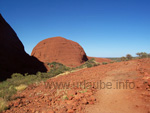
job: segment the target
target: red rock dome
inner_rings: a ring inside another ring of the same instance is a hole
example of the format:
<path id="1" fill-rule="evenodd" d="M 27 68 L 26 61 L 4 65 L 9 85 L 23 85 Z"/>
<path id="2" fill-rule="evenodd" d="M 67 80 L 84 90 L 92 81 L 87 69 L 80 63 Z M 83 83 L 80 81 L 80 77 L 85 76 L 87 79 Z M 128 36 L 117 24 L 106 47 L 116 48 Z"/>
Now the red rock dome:
<path id="1" fill-rule="evenodd" d="M 53 62 L 53 61 L 61 63 L 67 66 L 74 67 L 81 65 L 81 64 L 89 59 L 87 58 L 86 54 L 81 46 L 77 43 L 73 41 L 66 39 L 62 37 L 52 37 L 54 38 L 49 38 L 42 41 L 37 44 L 33 50 L 31 54 L 31 56 L 33 56 L 40 60 L 40 61 L 45 62 Z"/>

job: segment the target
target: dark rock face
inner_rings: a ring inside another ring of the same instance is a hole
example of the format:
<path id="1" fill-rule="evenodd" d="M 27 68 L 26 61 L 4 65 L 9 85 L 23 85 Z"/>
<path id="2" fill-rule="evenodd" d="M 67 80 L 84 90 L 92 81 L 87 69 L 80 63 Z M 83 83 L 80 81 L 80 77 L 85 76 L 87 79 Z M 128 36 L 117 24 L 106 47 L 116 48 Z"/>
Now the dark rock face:
<path id="1" fill-rule="evenodd" d="M 89 59 L 87 58 L 86 54 L 81 46 L 77 43 L 73 41 L 66 39 L 62 37 L 52 37 L 54 38 L 49 38 L 42 41 L 37 44 L 33 50 L 31 55 L 34 56 L 40 60 L 40 61 L 45 62 L 59 62 L 67 66 L 71 67 L 75 67 L 80 65 Z"/>
<path id="2" fill-rule="evenodd" d="M 5 80 L 5 79 L 10 77 L 12 73 L 33 73 L 33 74 L 39 71 L 44 72 L 48 71 L 47 70 L 42 62 L 38 61 L 39 60 L 34 57 L 32 55 L 32 57 L 27 54 L 24 49 L 24 47 L 23 45 L 14 31 L 11 27 L 4 19 L 0 13 L 0 81 Z"/>

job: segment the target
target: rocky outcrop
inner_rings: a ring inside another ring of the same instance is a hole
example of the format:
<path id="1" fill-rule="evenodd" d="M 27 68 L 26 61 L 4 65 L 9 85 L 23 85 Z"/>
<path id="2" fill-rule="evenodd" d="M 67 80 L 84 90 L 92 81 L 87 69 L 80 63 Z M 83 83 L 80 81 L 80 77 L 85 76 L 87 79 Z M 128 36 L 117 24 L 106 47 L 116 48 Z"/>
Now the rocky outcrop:
<path id="1" fill-rule="evenodd" d="M 35 73 L 39 71 L 46 72 L 44 71 L 48 71 L 47 70 L 42 62 L 39 61 L 39 60 L 32 56 L 32 57 L 30 56 L 25 52 L 23 44 L 21 42 L 15 32 L 11 27 L 4 19 L 0 13 L 0 79 L 1 81 L 6 79 L 6 78 L 10 77 L 12 73 Z"/>
<path id="2" fill-rule="evenodd" d="M 54 38 L 49 38 L 42 41 L 37 44 L 33 50 L 31 54 L 31 56 L 33 56 L 40 60 L 40 61 L 45 62 L 51 62 L 56 61 L 54 62 L 59 62 L 67 66 L 74 67 L 81 65 L 83 63 L 89 59 L 87 58 L 86 54 L 81 46 L 77 43 L 73 41 L 66 39 L 62 37 L 52 37 Z"/>

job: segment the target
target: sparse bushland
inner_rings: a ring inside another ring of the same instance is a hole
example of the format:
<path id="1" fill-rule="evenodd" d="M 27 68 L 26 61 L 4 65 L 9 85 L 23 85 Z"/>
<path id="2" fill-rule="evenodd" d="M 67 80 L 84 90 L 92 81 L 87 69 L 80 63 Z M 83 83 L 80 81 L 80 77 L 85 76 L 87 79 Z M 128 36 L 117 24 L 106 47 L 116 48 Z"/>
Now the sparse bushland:
<path id="1" fill-rule="evenodd" d="M 88 68 L 100 65 L 100 63 L 96 62 L 94 58 L 91 59 L 87 61 L 83 64 L 75 68 L 72 69 L 75 69 Z"/>
<path id="2" fill-rule="evenodd" d="M 10 77 L 12 78 L 7 79 L 7 80 L 0 83 L 0 98 L 3 98 L 1 99 L 0 100 L 0 109 L 1 111 L 6 109 L 7 108 L 6 105 L 7 101 L 9 101 L 14 100 L 13 95 L 16 94 L 17 91 L 21 91 L 27 88 L 28 85 L 35 83 L 40 83 L 40 81 L 44 81 L 59 74 L 64 72 L 70 69 L 70 68 L 67 67 L 62 64 L 58 63 L 53 63 L 55 62 L 51 63 L 49 63 L 54 65 L 49 72 L 45 73 L 38 72 L 36 75 L 31 75 L 25 74 L 23 77 L 23 75 L 19 73 L 15 73 Z M 4 103 L 5 101 L 5 105 Z"/>
<path id="3" fill-rule="evenodd" d="M 64 65 L 60 63 L 54 62 L 50 63 L 48 63 L 49 68 L 50 66 L 50 72 L 49 70 L 48 75 L 50 75 L 50 77 L 55 76 L 59 74 L 64 73 L 66 71 L 71 71 L 72 69 L 71 68 Z"/>
<path id="4" fill-rule="evenodd" d="M 138 55 L 139 58 L 150 58 L 150 52 L 149 54 L 145 52 L 139 52 L 135 54 Z"/>
<path id="5" fill-rule="evenodd" d="M 109 58 L 107 59 L 111 59 L 113 63 L 116 62 L 121 62 L 121 58 L 117 57 L 115 58 Z"/>
<path id="6" fill-rule="evenodd" d="M 112 63 L 114 63 L 114 61 L 109 62 Z"/>
<path id="7" fill-rule="evenodd" d="M 17 90 L 18 91 L 24 90 L 29 84 L 35 83 L 33 82 L 38 82 L 42 80 L 41 77 L 34 75 L 27 75 L 27 73 L 24 77 L 22 74 L 18 73 L 14 73 L 11 78 L 7 79 L 7 80 L 0 83 L 0 98 L 2 98 L 7 101 L 13 100 L 11 99 L 12 95 L 16 94 Z"/>
<path id="8" fill-rule="evenodd" d="M 16 91 L 21 91 L 27 88 L 28 85 L 32 84 L 37 83 L 37 84 L 41 82 L 39 81 L 44 81 L 50 78 L 58 75 L 67 71 L 72 71 L 80 68 L 81 69 L 86 67 L 88 68 L 99 65 L 100 64 L 96 62 L 95 59 L 90 59 L 92 60 L 89 60 L 80 66 L 75 68 L 71 68 L 64 65 L 60 63 L 55 62 L 49 63 L 46 64 L 50 67 L 50 68 L 49 72 L 45 73 L 39 72 L 36 73 L 36 75 L 29 75 L 27 72 L 25 75 L 18 73 L 16 73 L 12 74 L 11 78 L 7 79 L 7 80 L 0 83 L 0 111 L 7 109 L 7 102 L 16 99 L 12 96 L 18 92 Z"/>
<path id="9" fill-rule="evenodd" d="M 102 62 L 103 65 L 109 64 L 106 62 Z"/>
<path id="10" fill-rule="evenodd" d="M 2 112 L 4 110 L 8 109 L 7 106 L 7 102 L 2 98 L 0 98 L 0 112 Z"/>
<path id="11" fill-rule="evenodd" d="M 132 60 L 133 59 L 132 55 L 128 54 L 127 53 L 126 57 L 122 56 L 124 57 L 121 57 L 121 61 L 125 61 Z"/>
<path id="12" fill-rule="evenodd" d="M 108 58 L 114 61 L 115 62 L 128 61 L 129 60 L 136 59 L 149 58 L 150 58 L 150 53 L 143 52 L 139 52 L 135 54 L 139 57 L 133 57 L 132 55 L 128 54 L 127 53 L 126 57 L 124 56 L 120 58 L 119 57 L 117 58 Z"/>
<path id="13" fill-rule="evenodd" d="M 126 57 L 127 60 L 132 60 L 133 57 L 131 56 L 133 55 L 127 54 Z"/>

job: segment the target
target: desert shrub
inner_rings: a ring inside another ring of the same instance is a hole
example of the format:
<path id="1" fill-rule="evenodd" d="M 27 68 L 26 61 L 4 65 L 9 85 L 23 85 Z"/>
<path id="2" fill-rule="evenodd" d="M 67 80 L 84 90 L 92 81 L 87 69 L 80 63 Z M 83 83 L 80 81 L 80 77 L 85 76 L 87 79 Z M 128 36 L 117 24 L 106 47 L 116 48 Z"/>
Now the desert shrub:
<path id="1" fill-rule="evenodd" d="M 16 94 L 17 91 L 21 91 L 25 89 L 29 84 L 31 84 L 42 81 L 47 80 L 47 79 L 57 75 L 58 74 L 63 73 L 61 72 L 65 72 L 63 71 L 66 69 L 62 68 L 59 70 L 53 70 L 48 73 L 44 73 L 38 72 L 37 75 L 27 75 L 27 73 L 24 77 L 22 74 L 16 73 L 12 75 L 12 78 L 7 79 L 7 80 L 0 83 L 0 98 L 2 98 L 7 101 L 9 101 L 13 99 L 11 97 L 15 94 Z"/>
<path id="2" fill-rule="evenodd" d="M 48 67 L 49 65 L 51 69 L 50 68 L 50 72 L 52 70 L 57 70 L 66 71 L 70 70 L 70 68 L 60 63 L 56 62 L 51 62 L 53 63 L 48 63 Z"/>
<path id="3" fill-rule="evenodd" d="M 13 78 L 19 78 L 19 79 L 23 77 L 23 75 L 19 73 L 15 73 L 10 76 Z"/>
<path id="4" fill-rule="evenodd" d="M 92 64 L 87 64 L 88 69 L 89 68 L 92 67 Z"/>
<path id="5" fill-rule="evenodd" d="M 2 112 L 2 111 L 7 109 L 7 101 L 6 101 L 2 98 L 0 98 L 0 112 Z"/>
<path id="6" fill-rule="evenodd" d="M 129 54 L 126 55 L 127 60 L 132 60 L 133 57 Z"/>
<path id="7" fill-rule="evenodd" d="M 149 56 L 150 55 L 145 52 L 139 52 L 141 53 L 137 53 L 135 54 L 139 56 L 139 58 L 148 58 Z"/>
<path id="8" fill-rule="evenodd" d="M 27 88 L 27 85 L 23 84 L 20 85 L 15 87 L 15 88 L 17 91 L 21 91 Z"/>
<path id="9" fill-rule="evenodd" d="M 96 62 L 95 61 L 94 57 L 93 59 L 92 57 L 91 59 L 86 62 L 92 63 Z"/>
<path id="10" fill-rule="evenodd" d="M 121 57 L 121 61 L 127 61 L 127 58 L 125 57 Z"/>
<path id="11" fill-rule="evenodd" d="M 91 58 L 91 59 L 87 61 L 83 64 L 73 69 L 78 69 L 79 68 L 80 69 L 88 67 L 86 68 L 88 68 L 100 65 L 100 63 L 96 62 L 94 58 Z"/>
<path id="12" fill-rule="evenodd" d="M 11 100 L 11 96 L 15 94 L 16 94 L 17 91 L 13 85 L 8 86 L 7 84 L 6 86 L 4 85 L 2 86 L 1 84 L 0 89 L 0 98 L 2 98 L 7 101 Z M 4 89 L 5 88 L 7 89 Z"/>
<path id="13" fill-rule="evenodd" d="M 50 66 L 50 71 L 48 73 L 48 77 L 53 77 L 57 75 L 65 72 L 66 71 L 71 71 L 72 69 L 60 63 L 56 62 L 51 62 L 53 63 L 48 63 L 48 66 Z"/>
<path id="14" fill-rule="evenodd" d="M 2 98 L 7 101 L 11 100 L 11 98 L 15 93 L 16 95 L 17 90 L 21 90 L 25 89 L 28 85 L 33 83 L 37 81 L 41 81 L 42 80 L 37 77 L 39 76 L 33 75 L 29 75 L 23 76 L 22 74 L 16 73 L 12 75 L 12 78 L 7 79 L 7 80 L 0 83 L 0 98 Z"/>
<path id="15" fill-rule="evenodd" d="M 114 61 L 109 62 L 112 63 L 114 63 Z"/>
<path id="16" fill-rule="evenodd" d="M 95 63 L 91 66 L 94 67 L 100 65 L 100 63 Z"/>
<path id="17" fill-rule="evenodd" d="M 119 58 L 115 57 L 117 58 L 107 58 L 110 59 L 114 62 L 121 62 L 121 58 L 117 57 Z"/>
<path id="18" fill-rule="evenodd" d="M 102 62 L 103 65 L 109 64 L 106 62 Z"/>
<path id="19" fill-rule="evenodd" d="M 7 79 L 7 80 L 0 83 L 0 98 L 4 99 L 6 102 L 11 100 L 13 99 L 12 97 L 17 91 L 21 91 L 25 89 L 28 85 L 35 83 L 39 83 L 40 81 L 44 81 L 59 74 L 63 73 L 67 71 L 71 71 L 76 69 L 78 68 L 91 67 L 99 65 L 100 64 L 96 62 L 95 59 L 90 59 L 92 60 L 89 60 L 82 65 L 76 68 L 70 68 L 60 63 L 55 62 L 49 63 L 48 62 L 48 66 L 50 66 L 50 71 L 46 73 L 38 72 L 37 71 L 36 75 L 26 73 L 25 75 L 18 73 L 16 73 L 12 74 L 11 78 Z M 3 111 L 5 109 L 2 103 L 2 107 Z M 1 111 L 1 107 L 0 105 L 0 109 Z M 66 98 L 68 97 L 63 97 Z"/>
<path id="20" fill-rule="evenodd" d="M 67 67 L 64 65 L 60 63 L 54 62 L 48 64 L 51 66 L 51 70 L 49 72 L 45 73 L 37 72 L 36 75 L 26 73 L 25 75 L 18 73 L 16 73 L 12 74 L 11 78 L 8 79 L 0 83 L 0 98 L 1 98 L 6 101 L 6 102 L 11 100 L 13 99 L 12 97 L 17 91 L 21 91 L 25 89 L 26 89 L 27 86 L 34 83 L 39 83 L 40 81 L 44 81 L 59 74 L 64 72 L 67 71 L 71 70 L 71 68 Z M 4 110 L 3 104 L 0 103 L 0 109 Z M 2 108 L 1 106 L 2 104 Z"/>

